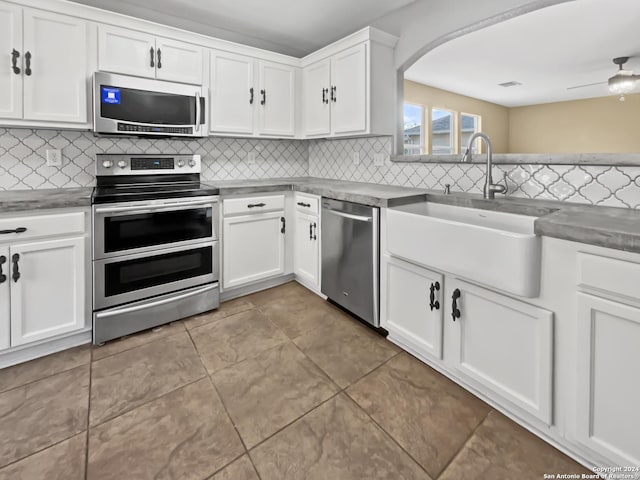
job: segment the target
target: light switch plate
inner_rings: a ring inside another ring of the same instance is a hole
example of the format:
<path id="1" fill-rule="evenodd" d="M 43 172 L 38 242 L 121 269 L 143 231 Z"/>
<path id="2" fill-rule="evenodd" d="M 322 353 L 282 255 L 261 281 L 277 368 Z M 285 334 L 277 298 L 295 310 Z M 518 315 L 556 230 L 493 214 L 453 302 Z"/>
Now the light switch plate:
<path id="1" fill-rule="evenodd" d="M 256 159 L 257 157 L 256 152 L 251 151 L 253 152 L 247 152 L 247 164 L 252 165 L 256 164 Z"/>
<path id="2" fill-rule="evenodd" d="M 386 155 L 382 153 L 378 153 L 374 154 L 374 166 L 383 166 L 385 163 L 385 159 Z"/>
<path id="3" fill-rule="evenodd" d="M 62 150 L 58 149 L 46 149 L 46 162 L 47 166 L 62 166 Z"/>
<path id="4" fill-rule="evenodd" d="M 355 165 L 359 165 L 360 163 L 360 156 L 359 152 L 353 152 L 353 164 Z"/>

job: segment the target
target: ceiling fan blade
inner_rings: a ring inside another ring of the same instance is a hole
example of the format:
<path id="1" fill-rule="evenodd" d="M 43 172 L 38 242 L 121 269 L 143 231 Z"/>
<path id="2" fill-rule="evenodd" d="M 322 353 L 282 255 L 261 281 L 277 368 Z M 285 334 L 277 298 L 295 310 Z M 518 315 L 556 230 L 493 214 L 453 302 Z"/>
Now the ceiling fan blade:
<path id="1" fill-rule="evenodd" d="M 591 86 L 603 84 L 607 84 L 606 80 L 605 82 L 599 82 L 581 85 L 569 87 L 567 87 L 567 90 L 582 88 Z"/>

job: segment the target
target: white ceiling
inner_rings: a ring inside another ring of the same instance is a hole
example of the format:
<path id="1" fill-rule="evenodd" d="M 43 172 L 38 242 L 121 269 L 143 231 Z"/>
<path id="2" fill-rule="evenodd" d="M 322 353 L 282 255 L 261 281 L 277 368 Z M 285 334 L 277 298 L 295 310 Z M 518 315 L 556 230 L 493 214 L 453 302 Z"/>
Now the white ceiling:
<path id="1" fill-rule="evenodd" d="M 375 20 L 417 0 L 212 0 L 72 0 L 80 3 L 216 37 L 286 54 L 300 57 L 371 24 Z"/>
<path id="2" fill-rule="evenodd" d="M 605 81 L 616 72 L 617 68 L 612 62 L 613 57 L 632 56 L 625 67 L 640 75 L 640 0 L 578 0 L 545 8 L 460 37 L 429 52 L 405 72 L 405 78 L 421 83 L 510 107 L 605 96 L 610 94 L 606 84 L 570 90 L 566 87 Z M 497 85 L 509 81 L 519 81 L 521 86 L 506 88 Z"/>

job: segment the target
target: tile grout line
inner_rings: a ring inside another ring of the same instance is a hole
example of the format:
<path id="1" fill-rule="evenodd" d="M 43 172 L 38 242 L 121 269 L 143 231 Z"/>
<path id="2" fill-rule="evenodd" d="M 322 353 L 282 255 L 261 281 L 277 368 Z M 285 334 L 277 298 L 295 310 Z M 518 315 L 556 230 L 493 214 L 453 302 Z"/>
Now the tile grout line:
<path id="1" fill-rule="evenodd" d="M 91 403 L 92 391 L 92 383 L 93 361 L 93 347 L 91 347 L 90 352 L 89 375 L 89 381 L 87 417 L 86 436 L 85 449 L 84 476 L 85 480 L 88 480 L 89 448 L 90 426 Z"/>
<path id="2" fill-rule="evenodd" d="M 441 478 L 448 468 L 461 453 L 469 442 L 475 435 L 478 430 L 485 422 L 489 416 L 494 410 L 491 406 L 488 412 L 484 417 L 473 430 L 465 441 L 461 446 L 444 466 L 439 474 L 434 480 Z"/>

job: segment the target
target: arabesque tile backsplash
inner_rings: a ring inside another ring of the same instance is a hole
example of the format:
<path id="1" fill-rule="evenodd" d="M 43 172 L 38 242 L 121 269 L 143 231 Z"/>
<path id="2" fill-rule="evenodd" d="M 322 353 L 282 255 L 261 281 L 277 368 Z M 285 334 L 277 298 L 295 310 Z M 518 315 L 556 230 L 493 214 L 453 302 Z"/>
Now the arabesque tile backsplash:
<path id="1" fill-rule="evenodd" d="M 484 177 L 484 165 L 471 164 L 386 163 L 380 166 L 374 165 L 374 153 L 391 154 L 392 137 L 378 137 L 332 140 L 262 140 L 211 137 L 193 140 L 96 137 L 90 132 L 37 129 L 0 129 L 0 190 L 62 188 L 95 185 L 95 153 L 198 153 L 202 155 L 203 165 L 202 177 L 206 180 L 221 180 L 311 176 L 354 181 L 437 189 L 443 189 L 445 184 L 450 184 L 452 191 L 481 193 Z M 552 199 L 629 208 L 640 208 L 640 167 L 614 166 L 534 165 L 520 164 L 516 165 L 495 165 L 493 175 L 496 182 L 506 177 L 510 195 L 529 198 Z M 46 167 L 45 155 L 47 148 L 62 149 L 64 161 L 62 167 Z M 249 150 L 257 153 L 256 164 L 250 164 L 245 160 Z M 360 153 L 360 163 L 355 165 L 352 159 L 355 151 Z"/>

